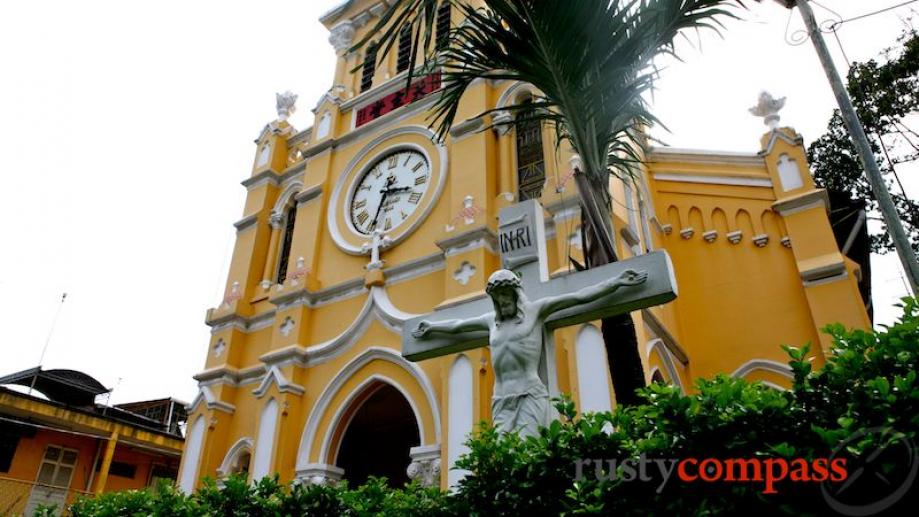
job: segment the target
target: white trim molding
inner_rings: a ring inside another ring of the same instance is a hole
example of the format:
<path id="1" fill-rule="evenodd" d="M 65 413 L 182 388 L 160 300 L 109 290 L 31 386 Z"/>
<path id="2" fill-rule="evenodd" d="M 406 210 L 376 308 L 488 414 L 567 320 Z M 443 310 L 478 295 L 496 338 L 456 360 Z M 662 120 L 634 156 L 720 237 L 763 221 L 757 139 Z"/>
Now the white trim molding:
<path id="1" fill-rule="evenodd" d="M 412 407 L 419 425 L 419 435 L 423 446 L 430 441 L 440 444 L 440 410 L 433 387 L 426 375 L 417 364 L 407 361 L 395 350 L 383 347 L 370 347 L 345 365 L 326 386 L 311 410 L 302 434 L 297 456 L 296 469 L 298 473 L 311 465 L 310 460 L 313 444 L 323 417 L 329 409 L 332 400 L 348 380 L 369 363 L 375 360 L 383 360 L 399 366 L 415 380 L 424 393 L 428 408 L 433 419 L 435 434 L 432 440 L 425 435 L 423 422 L 415 402 L 405 390 L 391 379 L 378 375 L 370 375 L 348 395 L 344 404 L 338 408 L 323 439 L 319 457 L 325 460 L 328 456 L 329 443 L 339 421 L 341 414 L 357 396 L 372 382 L 385 382 L 400 390 Z"/>
<path id="2" fill-rule="evenodd" d="M 704 165 L 722 165 L 726 164 L 753 167 L 764 167 L 765 163 L 762 157 L 754 153 L 696 149 L 665 147 L 651 147 L 648 152 L 646 162 L 653 163 L 690 163 Z"/>
<path id="3" fill-rule="evenodd" d="M 400 135 L 419 135 L 432 142 L 439 161 L 439 171 L 437 181 L 430 198 L 412 223 L 404 228 L 398 228 L 394 233 L 392 245 L 396 245 L 414 232 L 427 218 L 438 202 L 444 189 L 449 168 L 447 148 L 442 144 L 436 143 L 436 135 L 427 127 L 411 125 L 399 127 L 379 134 L 361 148 L 342 170 L 337 179 L 330 197 L 330 206 L 327 212 L 327 225 L 329 233 L 337 247 L 347 253 L 354 255 L 367 255 L 369 251 L 362 248 L 345 237 L 345 231 L 354 239 L 364 241 L 368 236 L 357 233 L 351 226 L 347 211 L 352 183 L 359 180 L 367 170 L 374 165 L 377 159 L 400 149 L 409 149 L 421 152 L 432 168 L 435 166 L 428 149 L 413 143 L 400 142 L 384 147 L 380 145 Z M 345 227 L 340 229 L 338 218 L 340 211 L 344 213 L 343 219 Z"/>
<path id="4" fill-rule="evenodd" d="M 292 382 L 287 379 L 276 365 L 269 366 L 266 374 L 258 387 L 252 392 L 258 399 L 265 395 L 272 384 L 276 385 L 280 393 L 292 393 L 299 396 L 304 394 L 306 390 L 303 386 Z"/>
<path id="5" fill-rule="evenodd" d="M 830 205 L 827 192 L 823 189 L 815 189 L 795 196 L 777 201 L 772 204 L 772 209 L 783 217 L 814 208 L 823 207 L 829 214 Z"/>
<path id="6" fill-rule="evenodd" d="M 285 186 L 284 190 L 279 195 L 271 212 L 272 215 L 277 215 L 284 216 L 286 211 L 285 209 L 293 198 L 296 204 L 295 198 L 303 188 L 303 182 L 296 180 Z"/>
<path id="7" fill-rule="evenodd" d="M 734 378 L 744 378 L 753 371 L 760 370 L 777 374 L 790 380 L 794 379 L 793 371 L 789 365 L 772 360 L 766 359 L 753 359 L 744 363 L 730 375 Z"/>
<path id="8" fill-rule="evenodd" d="M 296 469 L 296 481 L 302 484 L 311 485 L 323 485 L 337 482 L 341 480 L 344 474 L 344 470 L 336 466 L 323 463 L 310 463 Z"/>
<path id="9" fill-rule="evenodd" d="M 239 454 L 244 451 L 248 451 L 251 455 L 254 451 L 254 440 L 250 437 L 243 437 L 236 441 L 228 450 L 221 464 L 217 469 L 218 476 L 222 478 L 228 476 L 233 465 L 236 461 Z"/>
<path id="10" fill-rule="evenodd" d="M 199 392 L 192 402 L 186 406 L 186 410 L 189 414 L 195 411 L 200 403 L 204 402 L 208 410 L 219 410 L 232 415 L 235 411 L 235 405 L 222 401 L 218 400 L 211 389 L 205 385 L 199 385 Z"/>
<path id="11" fill-rule="evenodd" d="M 773 182 L 767 177 L 716 175 L 686 174 L 675 171 L 668 171 L 666 172 L 652 172 L 651 175 L 655 181 L 663 181 L 704 184 L 773 188 Z"/>
<path id="12" fill-rule="evenodd" d="M 677 370 L 675 361 L 669 350 L 665 345 L 663 339 L 656 338 L 649 341 L 645 347 L 646 351 L 646 355 L 649 360 L 655 351 L 671 379 L 672 383 L 680 389 L 683 394 L 687 393 Z"/>
<path id="13" fill-rule="evenodd" d="M 257 222 L 258 214 L 251 214 L 242 218 L 233 224 L 237 232 L 239 233 L 254 227 Z"/>

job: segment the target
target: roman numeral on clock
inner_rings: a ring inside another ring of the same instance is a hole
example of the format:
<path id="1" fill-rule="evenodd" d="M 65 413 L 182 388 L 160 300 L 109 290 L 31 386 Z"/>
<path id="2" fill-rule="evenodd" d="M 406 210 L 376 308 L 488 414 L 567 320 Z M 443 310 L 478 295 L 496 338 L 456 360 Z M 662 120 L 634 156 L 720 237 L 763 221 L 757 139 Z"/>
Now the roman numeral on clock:
<path id="1" fill-rule="evenodd" d="M 412 167 L 413 172 L 417 173 L 424 165 L 424 162 L 418 162 L 418 163 Z"/>
<path id="2" fill-rule="evenodd" d="M 389 230 L 392 228 L 392 222 L 390 218 L 386 218 L 384 226 L 384 230 L 388 231 Z"/>
<path id="3" fill-rule="evenodd" d="M 390 170 L 391 169 L 397 166 L 398 155 L 394 155 L 390 157 L 389 158 L 387 162 L 387 166 Z"/>
<path id="4" fill-rule="evenodd" d="M 369 218 L 369 213 L 365 211 L 361 211 L 356 217 L 357 221 L 358 220 L 359 224 L 363 225 Z"/>
<path id="5" fill-rule="evenodd" d="M 408 201 L 413 204 L 418 204 L 422 196 L 422 193 L 416 192 L 412 192 L 409 197 Z"/>
<path id="6" fill-rule="evenodd" d="M 365 207 L 367 203 L 366 199 L 355 202 L 352 207 L 355 209 L 360 209 Z"/>
<path id="7" fill-rule="evenodd" d="M 427 176 L 420 176 L 415 179 L 415 186 L 423 184 L 427 181 Z"/>

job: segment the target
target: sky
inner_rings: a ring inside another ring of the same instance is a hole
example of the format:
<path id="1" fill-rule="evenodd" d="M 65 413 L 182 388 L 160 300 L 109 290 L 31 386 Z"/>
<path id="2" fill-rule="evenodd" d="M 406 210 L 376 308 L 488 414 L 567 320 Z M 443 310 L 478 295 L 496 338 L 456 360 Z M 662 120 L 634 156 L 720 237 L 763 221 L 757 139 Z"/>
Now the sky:
<path id="1" fill-rule="evenodd" d="M 253 141 L 265 124 L 275 119 L 274 93 L 289 90 L 299 94 L 298 110 L 290 120 L 300 130 L 312 125 L 312 107 L 331 84 L 335 56 L 318 17 L 339 2 L 330 0 L 194 1 L 159 0 L 155 2 L 34 0 L 0 3 L 0 176 L 0 329 L 0 375 L 37 365 L 48 342 L 43 367 L 81 369 L 112 389 L 111 403 L 172 396 L 190 402 L 197 392 L 192 376 L 203 368 L 209 337 L 204 311 L 220 302 L 235 234 L 232 223 L 241 218 L 245 189 L 238 183 L 249 175 L 255 151 Z M 757 152 L 765 125 L 747 112 L 763 89 L 788 98 L 781 123 L 795 127 L 808 143 L 823 133 L 835 102 L 811 45 L 791 46 L 784 41 L 790 11 L 769 0 L 740 14 L 745 20 L 728 22 L 722 39 L 707 33 L 679 44 L 682 63 L 667 61 L 652 104 L 670 131 L 656 129 L 653 134 L 675 147 Z M 838 35 L 850 60 L 867 60 L 895 41 L 910 7 L 843 24 Z M 876 322 L 894 320 L 893 302 L 906 293 L 894 254 L 874 260 Z M 822 0 L 845 19 L 900 2 L 896 0 Z M 902 177 L 912 198 L 919 189 L 914 170 Z M 790 19 L 791 32 L 804 27 L 796 11 Z M 833 39 L 830 48 L 839 65 L 845 63 Z"/>

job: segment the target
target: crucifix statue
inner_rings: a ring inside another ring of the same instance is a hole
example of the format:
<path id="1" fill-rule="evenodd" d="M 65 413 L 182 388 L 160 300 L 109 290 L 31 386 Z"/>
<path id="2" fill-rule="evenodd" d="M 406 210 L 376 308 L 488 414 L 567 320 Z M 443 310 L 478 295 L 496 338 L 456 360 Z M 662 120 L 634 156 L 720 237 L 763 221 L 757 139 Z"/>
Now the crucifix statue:
<path id="1" fill-rule="evenodd" d="M 659 251 L 585 271 L 548 278 L 542 207 L 533 199 L 501 210 L 499 219 L 498 240 L 504 269 L 494 272 L 489 279 L 483 297 L 436 310 L 432 314 L 408 320 L 403 328 L 403 355 L 411 360 L 421 360 L 486 345 L 490 347 L 495 379 L 492 407 L 493 424 L 502 432 L 517 432 L 523 435 L 536 435 L 538 428 L 551 422 L 549 399 L 551 388 L 555 383 L 554 354 L 549 345 L 551 330 L 667 302 L 677 297 L 672 265 L 666 252 Z"/>

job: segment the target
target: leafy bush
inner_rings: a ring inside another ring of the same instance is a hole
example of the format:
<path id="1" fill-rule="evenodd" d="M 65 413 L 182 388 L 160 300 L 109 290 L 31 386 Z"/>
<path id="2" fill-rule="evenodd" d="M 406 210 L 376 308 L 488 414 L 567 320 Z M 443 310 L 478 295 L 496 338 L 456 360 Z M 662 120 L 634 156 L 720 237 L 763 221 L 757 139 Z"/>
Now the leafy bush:
<path id="1" fill-rule="evenodd" d="M 850 505 L 876 502 L 875 510 L 886 506 L 882 498 L 919 463 L 915 444 L 919 427 L 919 307 L 915 300 L 904 300 L 904 317 L 896 324 L 880 332 L 848 331 L 835 324 L 825 330 L 833 336 L 834 354 L 820 370 L 813 371 L 806 348 L 785 347 L 795 379 L 791 391 L 778 391 L 764 385 L 722 376 L 698 381 L 694 393 L 683 396 L 676 387 L 653 384 L 639 392 L 645 403 L 606 413 L 577 415 L 573 402 L 564 398 L 556 404 L 562 418 L 528 439 L 500 434 L 484 424 L 468 443 L 470 451 L 457 465 L 471 472 L 452 493 L 411 484 L 402 489 L 390 489 L 382 479 L 372 479 L 361 487 L 282 485 L 270 478 L 249 486 L 243 478 L 229 478 L 221 488 L 211 481 L 190 497 L 166 485 L 155 491 L 126 491 L 80 500 L 69 508 L 74 517 L 143 515 L 178 516 L 329 516 L 575 515 L 586 514 L 646 515 L 663 513 L 705 515 L 747 511 L 793 514 L 821 514 Z M 779 459 L 790 463 L 833 458 L 846 459 L 850 475 L 862 479 L 843 490 L 817 482 L 766 481 L 734 482 L 686 482 L 675 476 L 677 460 L 715 458 L 723 462 L 754 459 L 771 469 Z M 918 490 L 905 485 L 907 491 L 889 511 L 901 511 L 916 504 Z M 631 470 L 624 460 L 646 459 L 647 470 Z M 888 484 L 871 483 L 866 469 L 873 461 L 876 475 Z M 658 469 L 671 467 L 670 477 Z M 596 461 L 617 459 L 616 465 Z"/>

